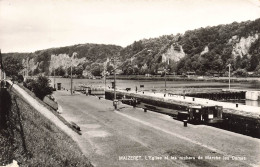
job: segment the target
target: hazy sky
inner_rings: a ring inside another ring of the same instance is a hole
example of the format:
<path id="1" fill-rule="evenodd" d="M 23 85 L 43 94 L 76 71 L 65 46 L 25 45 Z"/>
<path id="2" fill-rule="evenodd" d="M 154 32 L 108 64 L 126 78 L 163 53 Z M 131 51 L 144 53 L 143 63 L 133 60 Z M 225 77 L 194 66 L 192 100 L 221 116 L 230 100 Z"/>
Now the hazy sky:
<path id="1" fill-rule="evenodd" d="M 170 34 L 183 33 L 187 30 L 214 25 L 231 23 L 235 21 L 239 22 L 249 20 L 254 20 L 260 17 L 260 0 L 0 0 L 0 47 L 3 52 L 32 52 L 41 49 L 85 43 L 95 43 L 114 44 L 123 46 L 127 46 L 136 40 Z"/>

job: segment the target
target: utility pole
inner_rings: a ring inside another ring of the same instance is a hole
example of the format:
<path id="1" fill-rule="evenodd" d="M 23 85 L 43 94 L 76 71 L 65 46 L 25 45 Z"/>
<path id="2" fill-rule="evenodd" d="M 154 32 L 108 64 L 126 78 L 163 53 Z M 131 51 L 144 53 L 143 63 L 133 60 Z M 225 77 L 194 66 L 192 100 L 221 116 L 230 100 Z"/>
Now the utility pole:
<path id="1" fill-rule="evenodd" d="M 27 56 L 26 65 L 26 78 L 28 78 L 29 74 L 28 70 L 29 66 L 29 58 Z"/>
<path id="2" fill-rule="evenodd" d="M 230 89 L 230 72 L 231 64 L 228 64 L 229 70 L 229 91 Z"/>
<path id="3" fill-rule="evenodd" d="M 71 96 L 73 94 L 72 87 L 73 87 L 73 83 L 72 72 L 72 61 L 71 64 L 71 68 L 70 66 L 71 70 Z"/>
<path id="4" fill-rule="evenodd" d="M 54 89 L 56 88 L 55 84 L 56 86 L 55 79 L 55 67 L 54 70 Z"/>
<path id="5" fill-rule="evenodd" d="M 116 99 L 116 56 L 113 57 L 114 69 L 114 96 L 113 105 L 116 111 L 117 109 L 118 101 Z"/>
<path id="6" fill-rule="evenodd" d="M 104 91 L 106 91 L 106 72 L 105 70 L 104 81 L 105 86 Z"/>
<path id="7" fill-rule="evenodd" d="M 106 76 L 107 66 L 107 62 L 105 62 L 104 65 L 104 84 L 105 88 L 104 86 L 104 91 L 106 91 Z"/>
<path id="8" fill-rule="evenodd" d="M 165 71 L 164 80 L 165 78 L 165 92 L 164 97 L 166 97 L 166 67 L 164 71 Z"/>
<path id="9" fill-rule="evenodd" d="M 164 71 L 165 75 L 164 76 L 165 84 L 165 88 L 164 97 L 166 97 L 166 77 L 168 66 L 166 66 L 169 65 L 169 58 L 167 64 L 167 65 L 165 65 Z M 166 60 L 167 62 L 167 59 Z"/>
<path id="10" fill-rule="evenodd" d="M 73 89 L 72 91 L 73 86 L 73 82 L 72 71 L 72 62 L 75 55 L 76 57 L 77 53 L 75 51 L 72 55 L 71 60 L 71 68 L 70 66 L 71 70 L 71 95 L 73 95 Z"/>
<path id="11" fill-rule="evenodd" d="M 114 67 L 114 102 L 116 99 L 116 63 L 114 62 L 116 62 L 115 58 L 116 60 L 115 56 L 113 59 Z"/>

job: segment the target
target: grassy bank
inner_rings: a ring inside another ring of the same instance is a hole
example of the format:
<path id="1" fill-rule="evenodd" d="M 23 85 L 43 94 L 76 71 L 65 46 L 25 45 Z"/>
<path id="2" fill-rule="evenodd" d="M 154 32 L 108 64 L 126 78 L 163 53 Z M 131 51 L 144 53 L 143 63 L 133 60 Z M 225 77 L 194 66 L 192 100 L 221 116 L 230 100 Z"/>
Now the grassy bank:
<path id="1" fill-rule="evenodd" d="M 81 135 L 81 132 L 76 130 L 71 124 L 72 123 L 70 123 L 63 118 L 60 114 L 49 105 L 47 104 L 43 101 L 37 97 L 36 96 L 34 93 L 25 87 L 22 85 L 24 84 L 18 83 L 19 87 L 20 87 L 25 91 L 36 100 L 46 108 L 50 111 L 57 117 L 67 126 L 77 133 Z"/>
<path id="2" fill-rule="evenodd" d="M 47 119 L 40 114 L 15 92 L 10 91 L 1 96 L 1 101 L 6 98 L 5 103 L 1 102 L 1 121 L 4 120 L 1 124 L 0 131 L 0 166 L 12 162 L 12 160 L 16 160 L 20 166 L 92 166 L 87 158 L 82 153 L 76 143 L 68 136 Z"/>

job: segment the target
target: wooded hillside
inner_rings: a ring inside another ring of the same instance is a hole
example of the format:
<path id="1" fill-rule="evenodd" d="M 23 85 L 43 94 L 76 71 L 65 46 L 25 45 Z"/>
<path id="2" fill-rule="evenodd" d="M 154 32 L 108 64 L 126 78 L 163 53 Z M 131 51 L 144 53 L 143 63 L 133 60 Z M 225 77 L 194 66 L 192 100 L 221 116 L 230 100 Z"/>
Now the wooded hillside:
<path id="1" fill-rule="evenodd" d="M 41 50 L 33 53 L 14 53 L 4 54 L 3 59 L 9 63 L 13 61 L 17 64 L 17 61 L 9 59 L 18 59 L 24 69 L 26 65 L 26 61 L 28 61 L 29 71 L 30 75 L 44 74 L 49 75 L 53 74 L 54 70 L 59 75 L 64 75 L 70 72 L 71 62 L 73 66 L 73 74 L 78 75 L 101 75 L 104 67 L 104 62 L 111 59 L 114 56 L 119 56 L 119 67 L 123 74 L 154 74 L 162 72 L 166 68 L 169 73 L 177 73 L 181 74 L 187 72 L 195 72 L 199 75 L 210 75 L 214 73 L 224 74 L 227 70 L 227 65 L 231 64 L 231 69 L 234 75 L 245 76 L 250 72 L 256 75 L 260 75 L 260 19 L 253 21 L 248 21 L 239 23 L 235 22 L 231 24 L 196 29 L 187 31 L 183 34 L 170 35 L 166 35 L 156 38 L 145 39 L 137 41 L 130 45 L 124 48 L 113 45 L 87 44 L 83 44 L 64 47 Z M 107 67 L 110 72 L 113 67 L 113 63 L 108 63 Z M 76 57 L 72 57 L 73 53 L 77 53 Z"/>

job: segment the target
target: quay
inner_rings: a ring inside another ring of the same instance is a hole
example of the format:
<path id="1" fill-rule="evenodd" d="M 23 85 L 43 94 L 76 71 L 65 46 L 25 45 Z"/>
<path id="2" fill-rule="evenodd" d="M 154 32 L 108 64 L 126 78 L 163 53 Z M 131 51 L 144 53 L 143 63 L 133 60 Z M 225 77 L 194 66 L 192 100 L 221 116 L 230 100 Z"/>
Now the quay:
<path id="1" fill-rule="evenodd" d="M 249 100 L 253 100 L 257 101 L 255 100 L 260 100 L 260 91 L 250 90 L 241 90 L 233 89 L 227 90 L 229 89 L 223 89 L 223 92 L 226 92 L 239 93 L 239 92 L 244 94 L 245 98 L 245 99 Z"/>
<path id="2" fill-rule="evenodd" d="M 210 92 L 196 93 L 188 93 L 184 95 L 186 96 L 200 98 L 208 99 L 213 100 L 237 100 L 246 99 L 246 92 L 244 91 L 222 91 L 220 92 L 212 92 L 208 93 Z M 174 95 L 173 93 L 172 95 Z"/>
<path id="3" fill-rule="evenodd" d="M 145 100 L 145 102 L 155 105 L 155 101 L 160 102 L 165 102 L 169 104 L 173 103 L 181 106 L 182 104 L 189 105 L 201 105 L 205 106 L 209 105 L 214 106 L 219 106 L 223 107 L 223 113 L 222 117 L 224 122 L 218 126 L 225 129 L 230 130 L 244 134 L 260 137 L 260 107 L 250 106 L 226 102 L 222 102 L 201 98 L 192 97 L 179 95 L 175 95 L 167 94 L 165 97 L 163 93 L 141 92 L 123 90 L 116 90 L 117 101 L 125 97 L 131 98 L 143 101 Z M 110 99 L 114 97 L 114 91 L 111 89 L 105 92 L 106 99 Z M 165 110 L 168 110 L 168 106 L 165 106 Z M 152 109 L 150 111 L 156 111 Z"/>
<path id="4" fill-rule="evenodd" d="M 221 90 L 223 91 L 215 92 L 206 92 L 186 93 L 185 96 L 200 98 L 203 98 L 213 100 L 243 100 L 241 99 L 251 100 L 255 101 L 260 100 L 260 91 L 246 90 L 226 89 Z M 168 94 L 171 95 L 178 95 L 176 94 Z"/>

